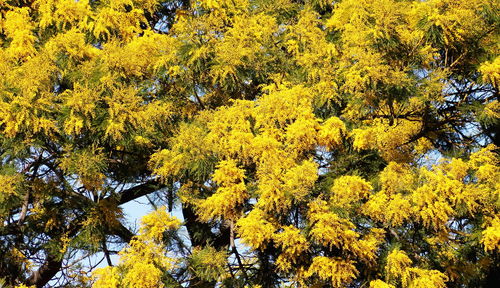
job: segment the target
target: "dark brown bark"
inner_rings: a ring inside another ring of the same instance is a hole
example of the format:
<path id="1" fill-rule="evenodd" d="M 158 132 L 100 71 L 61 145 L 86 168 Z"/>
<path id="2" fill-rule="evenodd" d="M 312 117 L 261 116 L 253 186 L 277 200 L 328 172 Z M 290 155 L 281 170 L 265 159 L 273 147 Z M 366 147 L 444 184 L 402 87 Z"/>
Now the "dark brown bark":
<path id="1" fill-rule="evenodd" d="M 121 205 L 129 202 L 141 197 L 152 193 L 164 187 L 166 187 L 157 180 L 151 180 L 149 181 L 144 183 L 123 191 L 119 194 L 118 205 Z"/>
<path id="2" fill-rule="evenodd" d="M 45 262 L 38 270 L 33 272 L 31 276 L 27 279 L 26 283 L 29 287 L 33 285 L 37 288 L 41 288 L 45 286 L 60 270 L 62 265 L 62 259 L 58 259 L 54 255 L 48 254 Z"/>

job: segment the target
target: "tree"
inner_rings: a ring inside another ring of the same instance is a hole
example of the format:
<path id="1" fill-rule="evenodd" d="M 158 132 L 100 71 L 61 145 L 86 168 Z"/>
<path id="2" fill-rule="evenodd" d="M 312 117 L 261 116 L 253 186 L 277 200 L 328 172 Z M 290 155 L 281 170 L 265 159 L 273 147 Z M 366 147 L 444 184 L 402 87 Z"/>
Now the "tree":
<path id="1" fill-rule="evenodd" d="M 318 287 L 490 287 L 499 273 L 500 232 L 499 107 L 499 3 L 492 0 L 357 0 L 329 1 L 205 0 L 198 1 L 114 0 L 5 0 L 0 2 L 0 156 L 0 215 L 3 224 L 0 228 L 0 276 L 7 285 L 78 287 Z M 144 217 L 137 232 L 124 221 L 122 205 L 146 195 L 155 211 Z M 97 269 L 83 260 L 101 255 L 109 267 Z M 182 211 L 182 222 L 171 215 L 172 210 Z M 121 261 L 113 263 L 112 255 L 118 253 Z"/>

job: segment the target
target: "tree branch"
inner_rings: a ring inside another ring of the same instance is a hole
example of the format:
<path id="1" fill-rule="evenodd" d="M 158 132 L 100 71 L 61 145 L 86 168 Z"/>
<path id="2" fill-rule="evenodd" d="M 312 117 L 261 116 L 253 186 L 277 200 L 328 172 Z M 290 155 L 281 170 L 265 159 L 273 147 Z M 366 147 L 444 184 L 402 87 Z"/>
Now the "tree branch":
<path id="1" fill-rule="evenodd" d="M 120 193 L 119 196 L 118 201 L 118 205 L 121 205 L 127 203 L 136 199 L 154 192 L 162 188 L 166 187 L 165 185 L 161 183 L 157 180 L 151 180 L 149 181 L 144 183 L 125 190 Z"/>
<path id="2" fill-rule="evenodd" d="M 27 285 L 30 286 L 34 285 L 37 288 L 41 288 L 47 284 L 60 270 L 62 265 L 62 256 L 59 260 L 54 255 L 48 254 L 46 260 L 42 266 L 38 270 L 33 272 L 31 276 L 27 280 Z"/>

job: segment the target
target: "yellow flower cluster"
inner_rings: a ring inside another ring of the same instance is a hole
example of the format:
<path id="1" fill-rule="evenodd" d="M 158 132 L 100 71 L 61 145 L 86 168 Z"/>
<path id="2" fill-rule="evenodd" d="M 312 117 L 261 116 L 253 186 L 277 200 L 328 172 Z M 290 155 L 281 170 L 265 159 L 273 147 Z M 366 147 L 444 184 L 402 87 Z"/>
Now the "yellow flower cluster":
<path id="1" fill-rule="evenodd" d="M 238 229 L 238 233 L 243 242 L 248 245 L 254 249 L 259 249 L 265 247 L 269 240 L 273 239 L 274 233 L 277 229 L 269 220 L 265 218 L 266 214 L 258 208 L 254 208 L 253 210 L 249 212 L 246 216 L 239 219 L 237 223 Z"/>
<path id="2" fill-rule="evenodd" d="M 368 198 L 372 189 L 371 184 L 366 181 L 358 176 L 341 176 L 335 180 L 331 190 L 333 194 L 330 201 L 332 205 L 342 207 L 347 207 L 353 203 L 360 201 L 360 200 Z"/>
<path id="3" fill-rule="evenodd" d="M 0 174 L 0 181 L 2 184 L 0 188 L 0 200 L 2 200 L 6 199 L 11 196 L 15 195 L 19 194 L 18 193 L 17 189 L 21 179 L 19 175 L 6 175 Z"/>
<path id="4" fill-rule="evenodd" d="M 386 271 L 388 282 L 402 283 L 402 287 L 407 288 L 440 287 L 445 288 L 448 277 L 443 273 L 436 270 L 428 270 L 419 268 L 411 267 L 413 262 L 406 254 L 406 253 L 398 249 L 393 249 L 387 257 Z"/>
<path id="5" fill-rule="evenodd" d="M 220 186 L 214 194 L 198 203 L 198 213 L 201 220 L 206 221 L 219 218 L 226 219 L 237 219 L 239 215 L 237 208 L 243 204 L 248 197 L 245 185 L 243 181 L 245 176 L 243 170 L 238 168 L 235 161 L 231 159 L 219 163 L 217 169 L 214 173 L 213 178 L 214 182 L 220 185 Z"/>
<path id="6" fill-rule="evenodd" d="M 486 62 L 481 65 L 480 70 L 480 71 L 485 82 L 489 82 L 490 83 L 497 88 L 500 86 L 500 57 L 496 57 L 492 62 Z"/>
<path id="7" fill-rule="evenodd" d="M 113 288 L 124 287 L 131 288 L 136 287 L 153 288 L 164 287 L 162 280 L 163 273 L 174 267 L 174 260 L 166 255 L 163 240 L 163 233 L 168 230 L 175 230 L 179 228 L 180 224 L 179 220 L 170 216 L 166 211 L 166 207 L 163 207 L 142 218 L 139 234 L 132 239 L 127 247 L 120 252 L 120 262 L 117 266 L 113 266 L 96 269 L 93 275 L 94 281 L 93 288 Z"/>
<path id="8" fill-rule="evenodd" d="M 333 287 L 343 287 L 354 279 L 358 273 L 352 261 L 345 260 L 338 258 L 333 258 L 322 256 L 318 256 L 314 258 L 313 257 L 313 261 L 306 274 L 308 276 L 317 275 L 320 279 L 327 280 L 331 281 Z"/>
<path id="9" fill-rule="evenodd" d="M 144 216 L 141 220 L 141 227 L 139 231 L 140 238 L 156 240 L 154 241 L 161 242 L 164 232 L 168 230 L 174 230 L 178 229 L 181 223 L 178 219 L 170 216 L 166 210 L 166 207 L 161 207 L 156 210 Z"/>
<path id="10" fill-rule="evenodd" d="M 481 241 L 484 246 L 485 251 L 499 251 L 500 249 L 500 219 L 497 217 L 495 217 L 482 233 L 482 237 Z"/>
<path id="11" fill-rule="evenodd" d="M 333 212 L 329 212 L 327 201 L 317 200 L 315 202 L 311 202 L 309 206 L 309 213 L 308 217 L 310 222 L 313 223 L 309 235 L 317 243 L 332 248 L 341 249 L 345 257 L 356 259 L 363 262 L 369 262 L 373 260 L 381 239 L 380 231 L 377 229 L 372 230 L 372 234 L 367 234 L 365 238 L 361 238 L 361 235 L 355 231 L 355 225 L 347 219 L 342 218 L 337 214 Z"/>
<path id="12" fill-rule="evenodd" d="M 16 59 L 26 59 L 34 55 L 36 52 L 34 45 L 36 38 L 32 32 L 34 26 L 29 14 L 29 8 L 25 7 L 9 11 L 5 14 L 5 19 L 2 26 L 4 32 L 6 36 L 12 39 L 9 48 L 6 50 L 7 56 Z"/>
<path id="13" fill-rule="evenodd" d="M 274 235 L 274 239 L 278 245 L 284 250 L 280 255 L 276 261 L 276 265 L 283 271 L 289 271 L 292 264 L 295 264 L 301 255 L 303 253 L 308 250 L 309 246 L 308 242 L 305 236 L 301 234 L 300 230 L 298 228 L 291 226 L 283 227 L 283 231 Z"/>

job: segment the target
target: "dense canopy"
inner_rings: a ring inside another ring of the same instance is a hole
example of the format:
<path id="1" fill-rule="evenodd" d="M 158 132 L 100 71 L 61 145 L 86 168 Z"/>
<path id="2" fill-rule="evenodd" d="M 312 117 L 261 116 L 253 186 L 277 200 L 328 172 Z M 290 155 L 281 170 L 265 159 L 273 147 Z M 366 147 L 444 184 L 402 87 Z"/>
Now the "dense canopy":
<path id="1" fill-rule="evenodd" d="M 98 288 L 169 287 L 362 287 L 379 288 L 458 287 L 492 287 L 500 272 L 500 93 L 500 3 L 495 0 L 345 0 L 339 1 L 299 0 L 0 0 L 0 267 L 0 283 L 15 287 L 94 287 Z M 154 211 L 143 217 L 138 228 L 125 220 L 123 205 L 145 196 Z"/>

